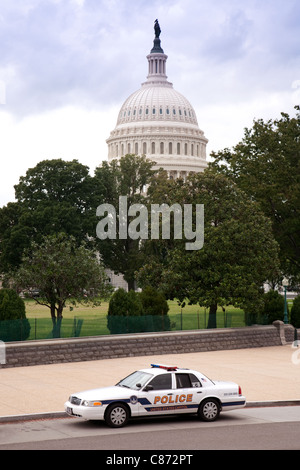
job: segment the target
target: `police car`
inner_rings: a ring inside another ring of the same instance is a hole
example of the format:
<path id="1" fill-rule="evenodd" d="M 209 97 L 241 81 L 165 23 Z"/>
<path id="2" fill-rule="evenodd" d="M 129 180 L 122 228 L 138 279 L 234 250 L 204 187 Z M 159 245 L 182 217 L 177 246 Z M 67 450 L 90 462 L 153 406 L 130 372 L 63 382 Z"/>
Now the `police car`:
<path id="1" fill-rule="evenodd" d="M 213 421 L 218 418 L 220 412 L 243 408 L 247 401 L 242 394 L 241 387 L 232 382 L 212 381 L 202 373 L 192 370 L 160 364 L 151 364 L 151 368 L 142 369 L 134 372 L 113 386 L 85 391 L 71 395 L 65 405 L 65 410 L 68 415 L 89 420 L 104 420 L 110 427 L 123 427 L 130 418 L 145 416 L 170 415 L 186 413 L 196 414 L 205 421 Z"/>

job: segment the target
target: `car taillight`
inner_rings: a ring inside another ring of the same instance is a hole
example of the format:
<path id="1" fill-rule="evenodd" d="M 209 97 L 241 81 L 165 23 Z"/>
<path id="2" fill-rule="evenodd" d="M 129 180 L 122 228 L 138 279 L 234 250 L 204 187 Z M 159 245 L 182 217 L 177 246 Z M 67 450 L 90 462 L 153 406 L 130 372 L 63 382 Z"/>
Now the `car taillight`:
<path id="1" fill-rule="evenodd" d="M 239 395 L 242 395 L 242 391 L 240 385 L 238 388 Z"/>

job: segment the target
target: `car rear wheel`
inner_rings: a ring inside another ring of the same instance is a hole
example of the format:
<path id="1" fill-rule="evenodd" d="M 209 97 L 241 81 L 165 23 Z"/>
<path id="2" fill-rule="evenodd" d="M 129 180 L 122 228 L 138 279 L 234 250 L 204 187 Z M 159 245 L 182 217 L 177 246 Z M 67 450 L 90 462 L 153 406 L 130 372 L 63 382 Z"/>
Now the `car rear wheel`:
<path id="1" fill-rule="evenodd" d="M 127 407 L 121 403 L 118 404 L 112 405 L 108 408 L 108 409 L 105 415 L 105 420 L 107 424 L 111 427 L 121 427 L 127 424 L 129 417 L 129 413 Z"/>
<path id="2" fill-rule="evenodd" d="M 203 401 L 200 405 L 198 412 L 199 417 L 203 420 L 206 421 L 213 421 L 217 419 L 219 415 L 220 411 L 220 407 L 218 401 L 212 398 L 211 399 L 207 399 Z"/>

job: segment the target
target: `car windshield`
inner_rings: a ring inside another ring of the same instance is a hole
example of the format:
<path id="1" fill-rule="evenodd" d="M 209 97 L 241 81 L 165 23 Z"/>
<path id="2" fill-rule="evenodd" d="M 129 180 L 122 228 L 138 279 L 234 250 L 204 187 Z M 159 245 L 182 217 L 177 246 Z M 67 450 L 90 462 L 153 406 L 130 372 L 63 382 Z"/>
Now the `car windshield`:
<path id="1" fill-rule="evenodd" d="M 120 381 L 115 385 L 137 390 L 138 390 L 144 386 L 153 375 L 142 371 L 136 371 Z"/>

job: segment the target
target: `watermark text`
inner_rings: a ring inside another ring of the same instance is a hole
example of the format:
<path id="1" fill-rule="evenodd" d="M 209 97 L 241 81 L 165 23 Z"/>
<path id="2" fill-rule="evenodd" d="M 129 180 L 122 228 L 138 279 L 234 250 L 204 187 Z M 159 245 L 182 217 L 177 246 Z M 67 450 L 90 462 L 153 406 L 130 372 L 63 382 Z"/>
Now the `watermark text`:
<path id="1" fill-rule="evenodd" d="M 185 243 L 185 250 L 199 250 L 203 247 L 204 241 L 204 204 L 184 204 L 183 207 L 179 204 L 174 204 L 170 206 L 167 204 L 151 204 L 150 215 L 146 205 L 142 204 L 133 204 L 128 207 L 128 203 L 127 196 L 120 196 L 118 210 L 111 204 L 106 203 L 98 206 L 96 215 L 102 219 L 97 223 L 96 231 L 97 237 L 102 240 L 109 239 L 118 239 L 123 240 L 130 238 L 134 240 L 141 239 L 145 240 L 150 239 L 161 239 L 171 240 L 172 230 L 174 239 L 179 240 L 184 239 L 189 241 Z"/>

